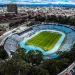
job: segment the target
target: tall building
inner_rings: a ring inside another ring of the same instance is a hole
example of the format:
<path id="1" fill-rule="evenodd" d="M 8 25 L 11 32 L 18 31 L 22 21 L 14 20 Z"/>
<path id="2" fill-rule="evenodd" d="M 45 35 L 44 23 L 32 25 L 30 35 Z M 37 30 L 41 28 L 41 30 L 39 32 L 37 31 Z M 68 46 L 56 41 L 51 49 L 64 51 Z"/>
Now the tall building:
<path id="1" fill-rule="evenodd" d="M 7 3 L 7 11 L 9 12 L 13 12 L 17 14 L 17 4 L 13 3 L 9 3 L 8 5 Z"/>

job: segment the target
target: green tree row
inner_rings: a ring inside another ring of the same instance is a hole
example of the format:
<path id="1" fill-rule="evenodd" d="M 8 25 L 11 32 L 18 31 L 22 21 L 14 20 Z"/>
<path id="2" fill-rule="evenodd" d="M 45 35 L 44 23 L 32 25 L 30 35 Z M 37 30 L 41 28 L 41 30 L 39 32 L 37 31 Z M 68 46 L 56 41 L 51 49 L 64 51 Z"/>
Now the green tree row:
<path id="1" fill-rule="evenodd" d="M 75 61 L 75 43 L 73 47 L 69 52 L 64 52 L 59 54 L 61 55 L 59 57 L 55 59 L 51 59 L 43 60 L 43 56 L 42 52 L 41 52 L 37 50 L 36 51 L 32 50 L 28 52 L 26 52 L 26 50 L 22 48 L 17 49 L 15 53 L 13 55 L 11 59 L 5 60 L 4 61 L 0 60 L 0 75 L 56 75 L 63 70 L 68 67 L 71 63 Z M 4 55 L 1 57 L 0 58 L 5 59 L 3 57 Z M 1 56 L 1 51 L 0 54 Z"/>

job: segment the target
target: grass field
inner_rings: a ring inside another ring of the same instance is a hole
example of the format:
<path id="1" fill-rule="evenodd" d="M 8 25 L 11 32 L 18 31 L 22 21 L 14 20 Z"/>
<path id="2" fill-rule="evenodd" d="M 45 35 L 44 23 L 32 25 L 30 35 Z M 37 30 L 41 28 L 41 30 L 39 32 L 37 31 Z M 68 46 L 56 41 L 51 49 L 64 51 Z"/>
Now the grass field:
<path id="1" fill-rule="evenodd" d="M 62 35 L 55 32 L 52 32 L 45 31 L 41 32 L 30 39 L 24 44 L 28 45 L 32 45 L 37 46 L 41 48 L 46 51 L 47 51 L 53 48 Z"/>

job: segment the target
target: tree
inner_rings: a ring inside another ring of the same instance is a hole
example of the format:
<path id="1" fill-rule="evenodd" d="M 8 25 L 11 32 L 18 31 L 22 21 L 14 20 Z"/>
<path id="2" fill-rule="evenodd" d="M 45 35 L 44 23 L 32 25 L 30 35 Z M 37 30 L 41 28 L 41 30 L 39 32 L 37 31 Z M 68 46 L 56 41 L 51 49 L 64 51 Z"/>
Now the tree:
<path id="1" fill-rule="evenodd" d="M 10 59 L 10 60 L 3 62 L 5 63 L 0 64 L 0 72 L 4 74 L 5 75 L 28 75 L 30 67 L 30 65 L 23 60 L 21 59 Z"/>
<path id="2" fill-rule="evenodd" d="M 0 46 L 0 57 L 1 59 L 5 59 L 9 56 L 8 55 L 4 49 L 4 47 L 2 46 Z"/>
<path id="3" fill-rule="evenodd" d="M 14 54 L 13 54 L 12 58 L 14 58 L 14 59 L 16 58 L 19 59 L 17 58 L 25 60 L 26 58 L 26 50 L 23 48 L 18 48 Z"/>
<path id="4" fill-rule="evenodd" d="M 27 53 L 26 54 L 26 50 L 24 48 L 21 48 L 17 49 L 13 56 L 11 57 L 15 59 L 20 59 L 24 60 L 29 63 L 36 64 L 40 64 L 40 63 L 43 59 L 43 55 L 41 51 L 35 50 L 37 51 L 32 50 Z"/>
<path id="5" fill-rule="evenodd" d="M 63 59 L 58 60 L 60 59 L 56 60 L 57 64 L 56 64 L 60 70 L 61 71 L 62 71 L 66 68 L 68 67 L 69 63 L 69 59 L 67 58 L 61 58 Z"/>
<path id="6" fill-rule="evenodd" d="M 38 50 L 34 52 L 32 49 L 31 51 L 29 51 L 26 55 L 26 60 L 28 63 L 37 64 L 41 64 L 39 63 L 43 60 L 43 56 L 42 52 L 38 51 Z"/>
<path id="7" fill-rule="evenodd" d="M 62 51 L 58 51 L 57 54 L 60 55 L 64 53 Z"/>
<path id="8" fill-rule="evenodd" d="M 56 60 L 50 59 L 52 60 L 47 60 L 42 63 L 42 68 L 48 71 L 49 73 L 49 74 L 53 75 L 57 75 L 60 71 L 60 70 L 56 64 L 57 64 Z"/>
<path id="9" fill-rule="evenodd" d="M 48 71 L 44 69 L 37 66 L 32 66 L 30 70 L 29 75 L 50 75 Z"/>
<path id="10" fill-rule="evenodd" d="M 41 51 L 37 50 L 36 51 L 36 61 L 35 59 L 36 64 L 40 64 L 41 61 L 43 61 L 43 55 Z"/>

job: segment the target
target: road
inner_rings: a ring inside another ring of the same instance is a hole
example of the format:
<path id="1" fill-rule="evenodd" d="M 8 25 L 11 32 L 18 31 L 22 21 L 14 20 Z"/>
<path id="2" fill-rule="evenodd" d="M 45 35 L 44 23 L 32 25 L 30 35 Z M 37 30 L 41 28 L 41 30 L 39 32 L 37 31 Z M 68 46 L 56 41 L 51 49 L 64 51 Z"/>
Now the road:
<path id="1" fill-rule="evenodd" d="M 8 36 L 12 34 L 12 31 L 16 30 L 16 27 L 15 29 L 5 32 L 4 34 L 0 36 L 0 45 L 3 44 L 3 40 Z"/>

